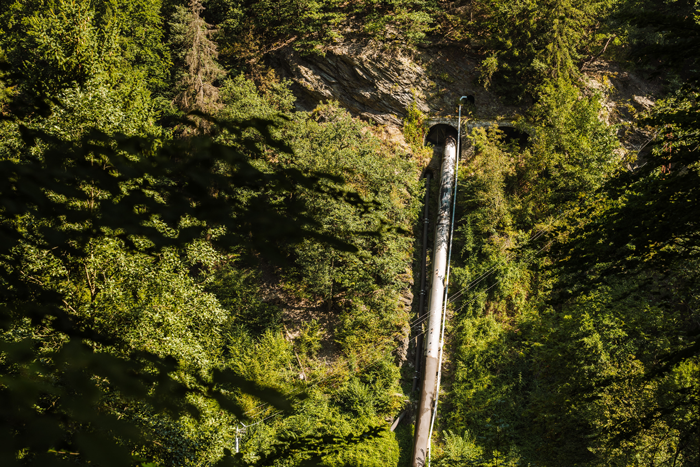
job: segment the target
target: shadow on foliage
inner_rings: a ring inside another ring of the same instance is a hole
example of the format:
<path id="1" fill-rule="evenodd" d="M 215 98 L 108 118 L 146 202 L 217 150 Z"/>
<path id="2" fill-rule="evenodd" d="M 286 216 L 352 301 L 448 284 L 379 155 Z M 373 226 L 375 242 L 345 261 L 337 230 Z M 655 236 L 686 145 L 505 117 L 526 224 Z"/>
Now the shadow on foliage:
<path id="1" fill-rule="evenodd" d="M 214 401 L 238 418 L 245 418 L 241 406 L 227 395 L 233 391 L 247 392 L 283 411 L 292 411 L 293 400 L 276 390 L 261 386 L 228 370 L 217 370 L 209 377 L 195 376 L 196 381 L 186 383 L 172 376 L 180 369 L 177 361 L 146 352 L 131 352 L 126 359 L 96 351 L 95 347 L 117 345 L 121 337 L 97 332 L 88 320 L 67 311 L 63 295 L 25 277 L 21 246 L 52 252 L 58 257 L 81 258 L 88 254 L 85 247 L 92 239 L 109 237 L 123 241 L 127 248 L 153 254 L 168 246 L 182 246 L 197 238 L 206 238 L 221 248 L 246 245 L 277 264 L 286 262 L 284 247 L 310 237 L 340 250 L 355 251 L 355 247 L 334 237 L 318 233 L 316 223 L 306 212 L 305 204 L 292 194 L 302 188 L 340 199 L 369 213 L 374 205 L 355 193 L 332 187 L 342 185 L 342 179 L 318 173 L 304 174 L 293 168 L 277 167 L 270 173 L 256 169 L 247 156 L 204 135 L 172 140 L 107 134 L 93 129 L 77 141 L 65 141 L 16 121 L 25 147 L 0 162 L 0 330 L 6 337 L 0 345 L 0 465 L 9 467 L 23 465 L 73 465 L 76 461 L 103 466 L 122 466 L 142 463 L 131 456 L 131 449 L 149 441 L 138 425 L 98 409 L 106 388 L 127 400 L 144 402 L 161 414 L 199 416 L 198 410 L 187 398 L 195 393 Z M 270 136 L 270 121 L 220 122 L 199 114 L 236 136 L 252 127 L 277 151 L 288 152 L 291 148 Z M 287 450 L 336 442 L 322 438 L 315 444 L 308 440 L 290 442 Z M 15 331 L 24 325 L 41 331 L 33 338 Z M 242 139 L 251 154 L 259 149 Z M 47 352 L 48 339 L 56 344 Z"/>

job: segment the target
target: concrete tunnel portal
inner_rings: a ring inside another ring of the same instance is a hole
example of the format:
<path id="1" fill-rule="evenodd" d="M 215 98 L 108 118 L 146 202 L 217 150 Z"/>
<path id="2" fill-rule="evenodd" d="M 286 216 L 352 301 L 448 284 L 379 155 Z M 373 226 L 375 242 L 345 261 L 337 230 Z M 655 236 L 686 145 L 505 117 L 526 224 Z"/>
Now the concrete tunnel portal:
<path id="1" fill-rule="evenodd" d="M 458 135 L 457 127 L 444 123 L 440 123 L 434 125 L 430 127 L 425 137 L 424 145 L 430 143 L 434 146 L 443 146 L 447 137 L 450 136 L 456 139 Z"/>

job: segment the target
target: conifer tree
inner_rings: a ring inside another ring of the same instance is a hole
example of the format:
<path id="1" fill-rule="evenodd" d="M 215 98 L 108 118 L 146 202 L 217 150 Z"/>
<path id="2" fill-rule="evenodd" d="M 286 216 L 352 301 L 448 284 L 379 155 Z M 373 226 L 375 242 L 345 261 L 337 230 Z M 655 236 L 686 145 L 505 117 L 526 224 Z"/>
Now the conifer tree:
<path id="1" fill-rule="evenodd" d="M 174 15 L 175 22 L 171 24 L 173 35 L 173 45 L 178 49 L 181 69 L 177 78 L 178 92 L 174 100 L 175 104 L 182 110 L 186 112 L 195 111 L 211 113 L 219 107 L 218 89 L 214 83 L 225 75 L 225 71 L 216 60 L 218 56 L 217 46 L 212 37 L 217 32 L 201 17 L 204 8 L 200 0 L 191 0 L 189 11 L 182 7 L 178 8 Z M 204 124 L 200 121 L 198 124 L 201 130 Z"/>

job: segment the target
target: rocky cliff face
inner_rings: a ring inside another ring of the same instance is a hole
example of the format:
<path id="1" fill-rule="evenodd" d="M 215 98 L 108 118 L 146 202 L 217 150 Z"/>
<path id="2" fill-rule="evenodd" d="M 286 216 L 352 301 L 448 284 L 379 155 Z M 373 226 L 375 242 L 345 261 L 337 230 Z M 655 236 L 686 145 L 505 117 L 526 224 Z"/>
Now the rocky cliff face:
<path id="1" fill-rule="evenodd" d="M 274 65 L 280 75 L 291 79 L 294 84 L 293 88 L 298 98 L 298 107 L 311 111 L 319 102 L 337 100 L 352 113 L 382 124 L 400 125 L 402 115 L 413 100 L 412 92 L 428 87 L 425 69 L 406 57 L 396 54 L 392 57 L 386 56 L 378 49 L 356 44 L 344 44 L 329 49 L 324 56 L 315 55 L 303 57 L 289 49 L 281 51 L 276 55 Z M 425 112 L 430 111 L 424 99 L 418 98 L 417 102 L 421 110 Z"/>
<path id="2" fill-rule="evenodd" d="M 456 115 L 459 98 L 463 95 L 475 96 L 476 111 L 481 118 L 498 115 L 507 116 L 517 112 L 516 108 L 503 106 L 497 98 L 478 84 L 477 61 L 455 46 L 408 51 L 383 47 L 372 41 L 344 43 L 328 47 L 323 55 L 301 55 L 290 48 L 282 49 L 272 58 L 270 64 L 280 75 L 293 81 L 293 89 L 298 99 L 297 105 L 300 110 L 311 110 L 321 102 L 336 100 L 353 114 L 380 124 L 401 126 L 407 108 L 414 100 L 420 110 L 433 116 Z"/>

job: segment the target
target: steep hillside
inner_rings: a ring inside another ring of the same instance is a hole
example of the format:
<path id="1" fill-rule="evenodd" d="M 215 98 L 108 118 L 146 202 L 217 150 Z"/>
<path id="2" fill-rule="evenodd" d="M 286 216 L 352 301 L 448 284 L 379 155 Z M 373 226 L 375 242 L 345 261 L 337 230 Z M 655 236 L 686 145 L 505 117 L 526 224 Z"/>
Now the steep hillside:
<path id="1" fill-rule="evenodd" d="M 463 103 L 458 175 L 440 399 L 431 434 L 429 462 L 438 466 L 694 466 L 698 464 L 700 288 L 698 251 L 700 208 L 699 102 L 700 8 L 696 1 L 468 0 L 194 0 L 182 1 L 0 0 L 0 464 L 7 466 L 95 465 L 100 466 L 413 466 L 416 408 L 427 315 L 420 315 L 422 260 L 431 268 L 443 143 L 456 135 L 458 104 Z M 422 202 L 429 197 L 429 234 L 423 235 Z"/>

